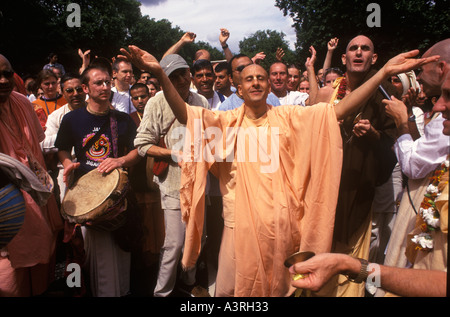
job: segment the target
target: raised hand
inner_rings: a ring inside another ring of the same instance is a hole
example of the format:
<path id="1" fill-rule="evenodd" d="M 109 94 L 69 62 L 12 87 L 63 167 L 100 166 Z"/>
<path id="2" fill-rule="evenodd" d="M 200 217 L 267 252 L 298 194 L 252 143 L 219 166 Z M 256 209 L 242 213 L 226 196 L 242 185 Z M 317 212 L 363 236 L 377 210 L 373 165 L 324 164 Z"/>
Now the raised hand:
<path id="1" fill-rule="evenodd" d="M 195 33 L 191 32 L 187 32 L 182 36 L 181 41 L 187 43 L 191 43 L 195 41 L 196 35 Z"/>
<path id="2" fill-rule="evenodd" d="M 260 64 L 261 61 L 265 59 L 266 56 L 264 52 L 260 52 L 256 54 L 252 59 L 253 63 L 256 64 Z"/>
<path id="3" fill-rule="evenodd" d="M 307 69 L 314 66 L 316 59 L 316 51 L 314 47 L 312 46 L 311 45 L 309 50 L 311 54 L 311 57 L 308 57 L 305 63 L 305 66 Z"/>
<path id="4" fill-rule="evenodd" d="M 285 56 L 285 54 L 284 50 L 280 47 L 278 49 L 277 47 L 276 55 L 276 59 L 281 62 L 283 57 Z"/>
<path id="5" fill-rule="evenodd" d="M 334 38 L 332 39 L 328 42 L 327 47 L 328 51 L 334 51 L 336 48 L 338 44 L 339 39 L 338 38 Z"/>
<path id="6" fill-rule="evenodd" d="M 223 46 L 227 43 L 227 39 L 228 41 L 230 35 L 229 31 L 225 28 L 221 28 L 220 30 L 219 41 L 221 44 L 221 46 Z"/>
<path id="7" fill-rule="evenodd" d="M 435 62 L 439 60 L 439 56 L 437 55 L 425 58 L 420 58 L 416 59 L 412 58 L 419 54 L 419 50 L 413 50 L 408 52 L 399 54 L 391 59 L 383 66 L 382 70 L 386 79 L 390 76 L 416 69 L 423 65 L 431 62 Z"/>
<path id="8" fill-rule="evenodd" d="M 120 50 L 124 55 L 119 56 L 125 58 L 134 64 L 138 68 L 142 70 L 146 70 L 151 72 L 155 74 L 162 71 L 162 69 L 158 61 L 154 56 L 147 52 L 134 45 L 129 45 L 129 53 L 126 49 L 122 48 Z"/>

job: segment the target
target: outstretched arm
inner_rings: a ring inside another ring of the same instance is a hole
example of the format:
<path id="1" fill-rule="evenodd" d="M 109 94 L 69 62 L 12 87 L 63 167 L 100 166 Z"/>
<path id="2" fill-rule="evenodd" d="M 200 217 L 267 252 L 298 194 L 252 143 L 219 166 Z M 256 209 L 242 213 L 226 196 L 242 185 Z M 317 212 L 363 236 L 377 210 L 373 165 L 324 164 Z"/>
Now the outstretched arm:
<path id="1" fill-rule="evenodd" d="M 378 275 L 380 281 L 381 287 L 385 290 L 401 296 L 424 296 L 441 297 L 446 296 L 446 271 L 423 270 L 408 268 L 400 268 L 377 265 L 378 270 L 369 273 L 369 277 L 373 278 L 372 274 Z M 333 253 L 321 253 L 304 262 L 300 262 L 295 264 L 289 269 L 291 274 L 302 274 L 303 278 L 297 279 L 291 283 L 293 286 L 303 289 L 309 289 L 313 291 L 317 291 L 321 289 L 331 277 L 338 274 L 351 275 L 355 276 L 360 272 L 361 266 L 361 262 L 357 259 L 345 254 Z"/>
<path id="2" fill-rule="evenodd" d="M 326 57 L 324 61 L 323 68 L 324 71 L 330 68 L 333 54 L 338 44 L 338 38 L 333 38 L 328 42 L 327 47 L 327 52 Z"/>
<path id="3" fill-rule="evenodd" d="M 121 51 L 127 59 L 140 69 L 149 71 L 156 76 L 161 85 L 164 95 L 172 110 L 176 118 L 180 123 L 185 124 L 187 120 L 187 116 L 186 105 L 184 101 L 180 96 L 170 80 L 163 70 L 156 58 L 149 53 L 135 46 L 131 45 L 129 47 L 129 52 L 122 48 Z"/>
<path id="4" fill-rule="evenodd" d="M 372 77 L 354 91 L 341 100 L 335 107 L 336 116 L 338 120 L 343 119 L 349 114 L 353 112 L 357 107 L 373 94 L 380 84 L 390 76 L 418 68 L 423 65 L 433 61 L 437 61 L 440 56 L 433 56 L 425 58 L 413 59 L 419 52 L 417 49 L 412 51 L 400 54 L 391 59 Z"/>
<path id="5" fill-rule="evenodd" d="M 319 88 L 316 78 L 314 67 L 314 66 L 316 59 L 316 52 L 313 46 L 311 46 L 309 50 L 311 54 L 311 57 L 308 57 L 306 63 L 305 61 L 305 66 L 307 71 L 309 84 L 310 88 L 308 101 L 308 105 L 313 105 L 316 103 L 316 99 L 318 94 Z"/>
<path id="6" fill-rule="evenodd" d="M 196 38 L 196 34 L 192 32 L 186 32 L 180 39 L 179 41 L 178 41 L 166 51 L 163 57 L 164 57 L 171 54 L 178 54 L 178 53 L 186 44 L 194 42 L 195 38 Z"/>
<path id="7" fill-rule="evenodd" d="M 219 41 L 224 52 L 225 57 L 228 63 L 232 59 L 233 55 L 227 43 L 227 41 L 229 38 L 230 34 L 228 30 L 224 28 L 221 28 L 220 30 Z"/>

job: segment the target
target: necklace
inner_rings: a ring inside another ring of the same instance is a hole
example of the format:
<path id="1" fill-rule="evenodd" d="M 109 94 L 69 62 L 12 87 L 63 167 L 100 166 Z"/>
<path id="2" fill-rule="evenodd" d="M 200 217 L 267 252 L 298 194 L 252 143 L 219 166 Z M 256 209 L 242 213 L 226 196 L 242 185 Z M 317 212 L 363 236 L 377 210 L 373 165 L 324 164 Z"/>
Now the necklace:
<path id="1" fill-rule="evenodd" d="M 448 173 L 449 163 L 449 156 L 447 156 L 446 160 L 438 167 L 430 178 L 430 183 L 427 188 L 426 192 L 420 206 L 419 213 L 421 216 L 420 222 L 421 220 L 420 228 L 422 232 L 414 236 L 411 240 L 416 245 L 415 249 L 429 251 L 433 249 L 433 239 L 431 233 L 440 229 L 440 214 L 436 207 L 435 201 L 440 195 L 442 191 L 442 186 L 439 186 L 442 180 L 445 184 L 449 181 L 444 179 L 444 174 Z"/>
<path id="2" fill-rule="evenodd" d="M 100 112 L 95 111 L 90 108 L 88 103 L 86 109 L 87 111 L 92 114 L 98 116 L 102 116 L 108 114 L 110 110 L 110 108 L 107 109 L 107 110 Z"/>
<path id="3" fill-rule="evenodd" d="M 345 75 L 344 73 L 344 75 L 340 81 L 339 84 L 339 86 L 335 101 L 333 102 L 336 104 L 346 96 L 347 83 L 347 79 Z"/>

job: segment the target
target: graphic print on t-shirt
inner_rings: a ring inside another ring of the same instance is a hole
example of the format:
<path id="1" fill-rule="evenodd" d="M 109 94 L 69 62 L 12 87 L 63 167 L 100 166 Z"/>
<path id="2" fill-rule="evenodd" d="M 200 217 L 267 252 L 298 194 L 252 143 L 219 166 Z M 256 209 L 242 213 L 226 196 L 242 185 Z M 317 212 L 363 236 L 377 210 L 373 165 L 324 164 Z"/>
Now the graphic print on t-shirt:
<path id="1" fill-rule="evenodd" d="M 94 166 L 98 166 L 93 162 L 99 162 L 105 159 L 109 156 L 110 152 L 111 144 L 109 138 L 105 134 L 101 134 L 98 140 L 93 143 L 93 144 L 86 153 L 86 157 L 87 161 L 86 164 Z M 86 136 L 83 140 L 83 146 L 88 143 L 91 138 L 94 137 L 95 133 L 91 133 Z"/>

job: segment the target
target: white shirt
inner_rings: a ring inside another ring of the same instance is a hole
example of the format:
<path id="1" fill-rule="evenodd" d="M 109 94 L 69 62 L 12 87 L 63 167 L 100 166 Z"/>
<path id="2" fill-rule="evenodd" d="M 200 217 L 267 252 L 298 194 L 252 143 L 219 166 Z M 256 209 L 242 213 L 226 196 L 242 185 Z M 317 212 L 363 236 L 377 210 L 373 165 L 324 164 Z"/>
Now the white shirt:
<path id="1" fill-rule="evenodd" d="M 309 94 L 307 93 L 296 91 L 287 91 L 287 92 L 286 96 L 278 98 L 280 102 L 280 105 L 299 105 L 303 106 L 307 105 L 305 103 L 308 98 L 309 98 Z"/>
<path id="2" fill-rule="evenodd" d="M 217 92 L 215 91 L 214 90 L 214 94 L 212 98 L 207 99 L 210 107 L 209 109 L 214 110 L 218 110 L 219 106 L 221 105 L 221 101 L 219 96 Z"/>
<path id="3" fill-rule="evenodd" d="M 54 111 L 49 115 L 46 123 L 45 138 L 41 143 L 41 147 L 44 153 L 55 152 L 58 150 L 54 145 L 57 135 L 62 119 L 65 115 L 71 111 L 67 103 L 61 107 Z"/>
<path id="4" fill-rule="evenodd" d="M 129 91 L 118 91 L 116 86 L 110 89 L 113 93 L 113 98 L 111 102 L 112 105 L 116 110 L 124 112 L 128 114 L 132 113 L 136 111 L 136 109 L 133 104 L 130 96 Z"/>
<path id="5" fill-rule="evenodd" d="M 421 137 L 414 141 L 410 134 L 404 134 L 400 136 L 394 146 L 394 149 L 399 163 L 403 173 L 411 179 L 419 179 L 424 177 L 444 161 L 449 153 L 450 141 L 450 137 L 443 134 L 443 123 L 444 119 L 440 112 L 439 115 L 430 121 L 424 128 L 424 133 Z"/>

